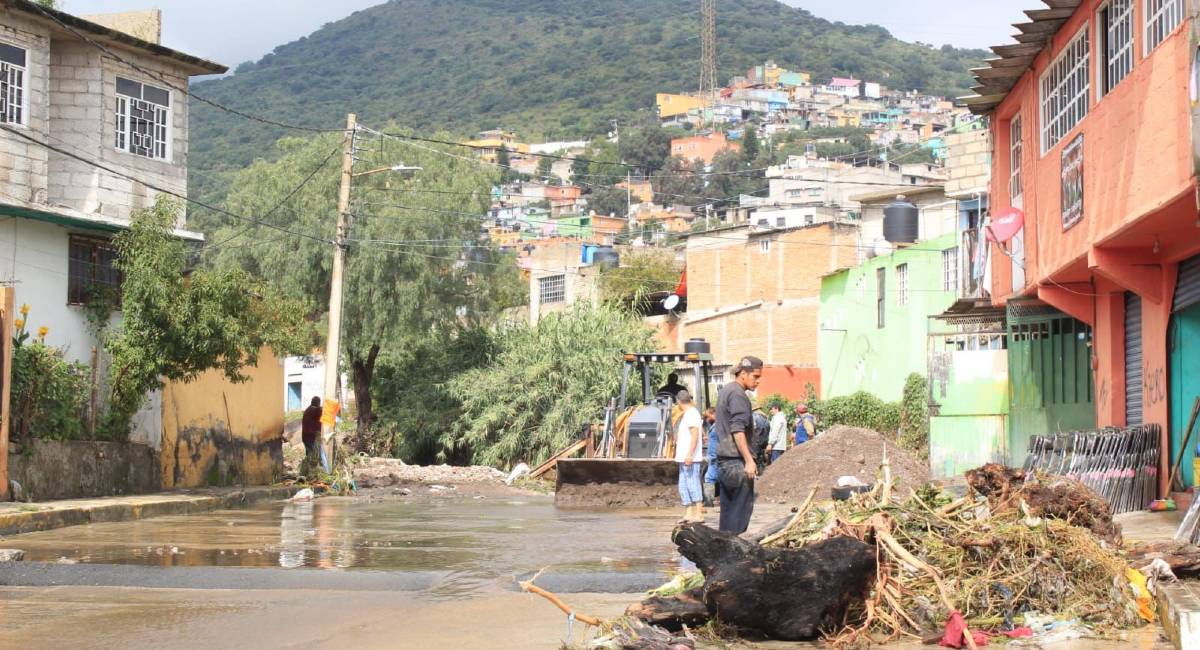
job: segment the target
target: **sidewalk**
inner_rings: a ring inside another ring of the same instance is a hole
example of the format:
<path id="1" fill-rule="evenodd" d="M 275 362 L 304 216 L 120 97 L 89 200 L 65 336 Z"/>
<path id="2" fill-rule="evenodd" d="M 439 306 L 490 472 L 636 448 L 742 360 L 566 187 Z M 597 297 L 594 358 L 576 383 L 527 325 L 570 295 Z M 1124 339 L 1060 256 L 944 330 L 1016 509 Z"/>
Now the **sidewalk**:
<path id="1" fill-rule="evenodd" d="M 176 515 L 243 507 L 265 500 L 286 499 L 296 492 L 296 487 L 255 487 L 203 488 L 141 495 L 120 496 L 27 503 L 14 502 L 0 503 L 0 537 L 90 523 L 126 521 L 168 515 Z"/>
<path id="2" fill-rule="evenodd" d="M 1175 647 L 1181 650 L 1200 647 L 1200 581 L 1180 581 L 1173 584 L 1160 585 L 1158 592 L 1159 617 L 1164 631 Z M 1175 511 L 1166 513 L 1135 512 L 1117 516 L 1113 519 L 1121 524 L 1125 542 L 1171 542 L 1185 512 Z"/>

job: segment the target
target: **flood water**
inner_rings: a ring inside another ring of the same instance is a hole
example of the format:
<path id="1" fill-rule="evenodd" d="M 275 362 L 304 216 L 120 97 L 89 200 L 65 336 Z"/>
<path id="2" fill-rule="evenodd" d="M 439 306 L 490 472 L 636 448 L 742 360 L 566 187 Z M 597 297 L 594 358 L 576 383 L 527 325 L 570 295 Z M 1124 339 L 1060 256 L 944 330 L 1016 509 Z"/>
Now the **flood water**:
<path id="1" fill-rule="evenodd" d="M 664 578 L 683 561 L 669 540 L 675 513 L 556 510 L 550 497 L 475 499 L 450 498 L 414 501 L 325 498 L 307 502 L 265 504 L 246 509 L 147 519 L 139 521 L 85 525 L 9 538 L 7 544 L 24 550 L 26 561 L 126 565 L 357 570 L 429 573 L 437 596 L 459 597 L 511 587 L 515 578 L 547 567 L 560 574 L 637 574 Z"/>

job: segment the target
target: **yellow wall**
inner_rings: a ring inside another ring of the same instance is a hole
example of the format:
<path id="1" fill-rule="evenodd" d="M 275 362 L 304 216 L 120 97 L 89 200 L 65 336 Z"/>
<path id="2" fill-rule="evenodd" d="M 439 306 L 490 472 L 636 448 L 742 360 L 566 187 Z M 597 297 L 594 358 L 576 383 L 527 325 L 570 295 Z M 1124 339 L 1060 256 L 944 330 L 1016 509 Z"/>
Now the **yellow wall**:
<path id="1" fill-rule="evenodd" d="M 194 487 L 204 485 L 259 485 L 272 483 L 282 468 L 282 442 L 284 401 L 284 373 L 281 361 L 267 348 L 260 353 L 258 366 L 242 370 L 251 380 L 238 384 L 228 381 L 220 371 L 209 371 L 190 383 L 168 383 L 163 390 L 163 436 L 161 457 L 164 488 Z"/>
<path id="2" fill-rule="evenodd" d="M 706 104 L 702 99 L 686 95 L 658 93 L 656 99 L 660 118 L 668 118 L 687 114 L 690 110 L 703 108 Z"/>

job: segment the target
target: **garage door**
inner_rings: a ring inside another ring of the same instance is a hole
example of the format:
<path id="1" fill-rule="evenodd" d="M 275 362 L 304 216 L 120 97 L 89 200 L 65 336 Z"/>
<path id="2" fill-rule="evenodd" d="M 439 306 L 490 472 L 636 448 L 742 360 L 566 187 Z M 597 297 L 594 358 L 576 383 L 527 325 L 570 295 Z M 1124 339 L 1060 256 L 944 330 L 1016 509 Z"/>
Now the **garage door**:
<path id="1" fill-rule="evenodd" d="M 1143 365 L 1142 342 L 1142 298 L 1128 291 L 1125 295 L 1125 368 L 1126 390 L 1126 418 L 1127 426 L 1143 424 Z"/>

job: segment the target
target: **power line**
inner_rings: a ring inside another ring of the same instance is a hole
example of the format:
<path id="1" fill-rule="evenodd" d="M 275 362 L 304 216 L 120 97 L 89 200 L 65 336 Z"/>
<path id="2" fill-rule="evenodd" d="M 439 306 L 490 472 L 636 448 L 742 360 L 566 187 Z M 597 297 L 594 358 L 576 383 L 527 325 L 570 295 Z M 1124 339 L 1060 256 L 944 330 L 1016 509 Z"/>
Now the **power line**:
<path id="1" fill-rule="evenodd" d="M 226 209 L 214 206 L 169 189 L 164 188 L 117 170 L 73 152 L 37 139 L 25 133 L 23 129 L 18 129 L 5 125 L 0 125 L 0 129 L 13 134 L 36 145 L 68 157 L 118 177 L 136 182 L 152 190 L 236 219 L 267 227 L 282 232 L 324 243 L 333 243 L 326 240 L 303 233 L 297 233 L 281 227 L 262 221 L 258 219 L 237 214 Z M 38 132 L 42 136 L 46 135 Z"/>
<path id="2" fill-rule="evenodd" d="M 96 41 L 72 27 L 60 18 L 57 11 L 43 6 L 35 1 L 27 3 L 45 16 L 76 37 L 86 42 L 118 61 L 143 74 L 159 80 L 170 88 L 218 109 L 246 119 L 277 127 L 301 131 L 322 133 L 327 132 L 339 132 L 344 129 L 330 129 L 309 127 L 284 123 L 248 113 L 224 105 L 196 94 L 186 87 L 177 85 L 160 73 L 149 70 L 129 60 L 102 44 Z"/>

